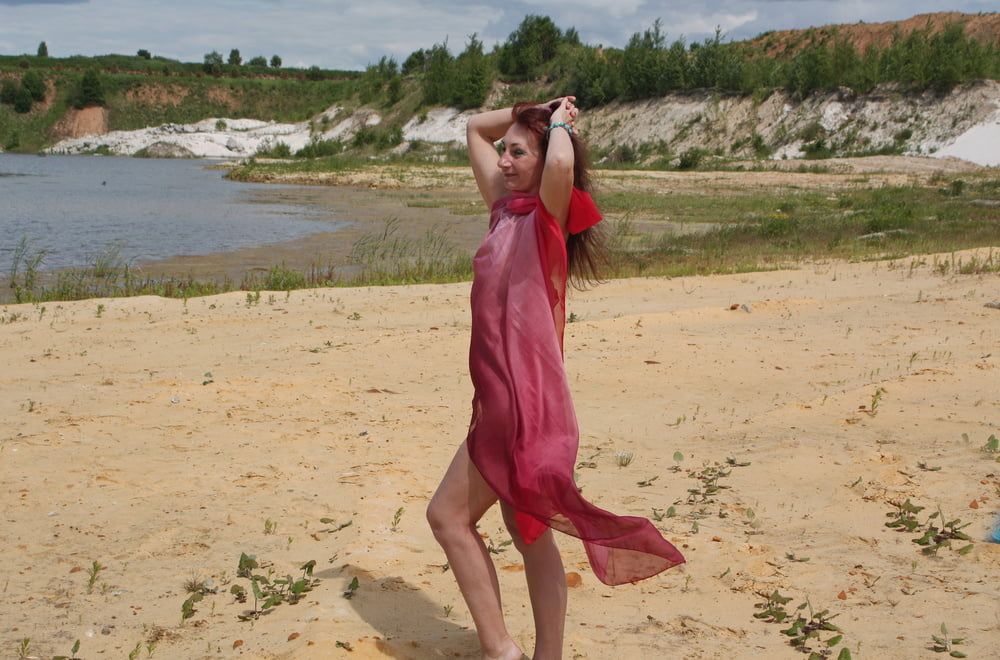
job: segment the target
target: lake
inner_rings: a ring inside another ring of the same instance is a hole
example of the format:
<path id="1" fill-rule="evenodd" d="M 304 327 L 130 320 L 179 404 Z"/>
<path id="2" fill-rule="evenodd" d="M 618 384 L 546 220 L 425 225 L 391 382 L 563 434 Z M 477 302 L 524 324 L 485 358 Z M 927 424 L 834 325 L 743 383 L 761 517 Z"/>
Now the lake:
<path id="1" fill-rule="evenodd" d="M 202 160 L 147 159 L 94 156 L 45 156 L 0 154 L 0 271 L 8 270 L 18 241 L 27 236 L 31 252 L 46 250 L 41 270 L 88 265 L 114 245 L 122 258 L 130 262 L 154 261 L 182 255 L 206 255 L 292 240 L 341 228 L 348 222 L 323 206 L 289 203 L 288 198 L 272 201 L 262 191 L 300 187 L 234 182 L 223 178 L 225 171 L 206 168 L 213 163 Z"/>

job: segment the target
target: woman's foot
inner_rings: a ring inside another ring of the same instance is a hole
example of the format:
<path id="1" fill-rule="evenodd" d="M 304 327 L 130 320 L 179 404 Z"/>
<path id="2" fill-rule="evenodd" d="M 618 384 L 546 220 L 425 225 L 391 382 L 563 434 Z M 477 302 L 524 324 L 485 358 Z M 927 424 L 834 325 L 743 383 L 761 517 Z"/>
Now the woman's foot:
<path id="1" fill-rule="evenodd" d="M 500 648 L 499 652 L 495 654 L 491 654 L 484 652 L 482 656 L 483 660 L 527 660 L 527 657 L 512 638 L 508 638 L 504 644 Z"/>

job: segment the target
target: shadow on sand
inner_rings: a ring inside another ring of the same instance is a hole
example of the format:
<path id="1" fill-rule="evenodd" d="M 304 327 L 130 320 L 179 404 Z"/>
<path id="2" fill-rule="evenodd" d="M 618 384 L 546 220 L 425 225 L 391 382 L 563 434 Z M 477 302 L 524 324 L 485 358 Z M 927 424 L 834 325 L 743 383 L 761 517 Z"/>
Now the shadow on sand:
<path id="1" fill-rule="evenodd" d="M 349 564 L 319 572 L 316 577 L 342 581 L 341 589 L 346 591 L 352 578 L 357 577 L 360 585 L 349 603 L 367 623 L 380 633 L 382 640 L 376 640 L 376 646 L 387 657 L 418 660 L 432 658 L 479 657 L 479 644 L 475 631 L 445 619 L 442 605 L 431 599 L 417 586 L 398 576 L 378 577 L 363 567 Z"/>

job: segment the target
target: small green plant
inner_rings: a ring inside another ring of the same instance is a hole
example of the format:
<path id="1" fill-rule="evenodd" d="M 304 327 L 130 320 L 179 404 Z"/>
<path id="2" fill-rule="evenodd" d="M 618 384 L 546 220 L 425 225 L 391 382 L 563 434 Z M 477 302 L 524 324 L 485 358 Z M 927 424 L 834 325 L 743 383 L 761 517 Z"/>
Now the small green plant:
<path id="1" fill-rule="evenodd" d="M 404 507 L 399 507 L 396 511 L 393 518 L 391 525 L 391 531 L 398 531 L 398 526 L 404 511 Z"/>
<path id="2" fill-rule="evenodd" d="M 193 616 L 196 613 L 195 604 L 205 598 L 201 592 L 197 592 L 190 595 L 181 605 L 182 623 Z"/>
<path id="3" fill-rule="evenodd" d="M 361 320 L 361 314 L 356 311 L 350 314 L 347 318 L 349 320 L 358 321 L 356 320 Z"/>
<path id="4" fill-rule="evenodd" d="M 634 460 L 634 452 L 623 450 L 615 451 L 614 457 L 619 468 L 626 467 Z"/>
<path id="5" fill-rule="evenodd" d="M 984 445 L 980 449 L 981 452 L 988 456 L 995 456 L 1000 453 L 1000 440 L 995 434 L 991 434 Z"/>
<path id="6" fill-rule="evenodd" d="M 18 648 L 18 656 L 17 656 L 19 660 L 25 660 L 30 657 L 31 657 L 30 638 L 21 638 Z"/>
<path id="7" fill-rule="evenodd" d="M 443 607 L 445 616 L 449 618 L 453 609 L 453 606 L 449 604 Z"/>
<path id="8" fill-rule="evenodd" d="M 941 635 L 932 635 L 932 642 L 929 649 L 937 653 L 948 653 L 950 657 L 959 658 L 963 658 L 967 657 L 965 653 L 957 650 L 953 647 L 964 643 L 965 638 L 951 638 L 946 626 L 943 622 L 940 627 L 940 631 Z"/>
<path id="9" fill-rule="evenodd" d="M 681 468 L 680 463 L 682 463 L 684 459 L 683 453 L 679 451 L 675 451 L 672 457 L 676 465 L 671 466 L 671 470 L 675 472 L 680 472 Z"/>
<path id="10" fill-rule="evenodd" d="M 101 318 L 105 310 L 105 305 L 103 304 L 98 304 L 96 310 L 96 316 L 97 318 Z"/>
<path id="11" fill-rule="evenodd" d="M 653 482 L 657 479 L 659 475 L 657 475 L 636 483 L 640 487 L 647 487 L 651 486 Z"/>
<path id="12" fill-rule="evenodd" d="M 76 654 L 79 650 L 81 642 L 78 638 L 74 643 L 69 656 L 62 655 L 58 656 L 54 656 L 52 660 L 79 660 Z M 29 657 L 25 655 L 24 657 Z"/>
<path id="13" fill-rule="evenodd" d="M 259 290 L 255 291 L 246 293 L 246 305 L 249 309 L 249 307 L 255 305 L 259 305 L 261 295 Z"/>
<path id="14" fill-rule="evenodd" d="M 335 644 L 335 648 L 342 648 L 349 652 L 353 651 L 352 645 L 348 642 L 338 640 Z"/>
<path id="15" fill-rule="evenodd" d="M 342 594 L 344 598 L 348 599 L 352 599 L 359 587 L 359 579 L 355 576 L 349 584 L 347 589 Z"/>
<path id="16" fill-rule="evenodd" d="M 770 594 L 758 593 L 764 598 L 763 602 L 755 604 L 755 608 L 761 611 L 753 615 L 756 619 L 771 623 L 790 623 L 789 628 L 780 631 L 789 638 L 789 643 L 803 653 L 809 653 L 810 659 L 818 660 L 829 656 L 834 648 L 843 643 L 844 632 L 831 622 L 838 614 L 830 615 L 828 610 L 814 611 L 808 598 L 791 612 L 785 608 L 793 599 L 782 595 L 776 590 Z M 843 644 L 836 660 L 850 660 L 852 656 L 846 644 Z M 805 609 L 808 609 L 809 617 L 805 617 Z"/>
<path id="17" fill-rule="evenodd" d="M 568 315 L 567 319 L 567 323 L 573 323 L 578 322 L 579 318 L 575 312 L 572 312 Z"/>
<path id="18" fill-rule="evenodd" d="M 102 565 L 97 561 L 95 560 L 88 571 L 88 577 L 87 592 L 88 594 L 92 593 L 95 583 L 100 572 L 107 567 Z"/>
<path id="19" fill-rule="evenodd" d="M 869 406 L 866 411 L 862 405 L 861 409 L 873 417 L 877 413 L 881 400 L 886 391 L 883 387 L 877 387 L 873 395 Z"/>
<path id="20" fill-rule="evenodd" d="M 311 575 L 316 565 L 316 560 L 310 560 L 301 566 L 302 575 L 297 579 L 290 575 L 281 578 L 271 579 L 271 571 L 267 576 L 253 572 L 261 566 L 254 556 L 241 553 L 237 569 L 237 577 L 249 580 L 254 600 L 254 608 L 236 616 L 242 621 L 255 620 L 281 603 L 295 604 L 299 602 L 305 593 L 311 590 L 320 582 Z M 234 584 L 229 590 L 239 602 L 245 602 L 247 595 L 246 590 Z"/>
<path id="21" fill-rule="evenodd" d="M 264 535 L 272 535 L 276 532 L 277 526 L 277 522 L 267 518 L 264 522 Z"/>
<path id="22" fill-rule="evenodd" d="M 912 504 L 908 498 L 904 503 L 892 502 L 896 510 L 886 514 L 891 520 L 884 525 L 897 531 L 922 534 L 912 541 L 921 546 L 924 555 L 935 555 L 943 547 L 951 548 L 951 542 L 957 540 L 969 542 L 956 551 L 962 555 L 968 554 L 973 549 L 972 538 L 962 531 L 972 523 L 961 524 L 961 519 L 946 520 L 940 508 L 929 516 L 926 522 L 921 524 L 917 516 L 925 508 Z"/>
<path id="23" fill-rule="evenodd" d="M 202 385 L 206 385 L 214 382 L 212 373 L 209 371 L 204 373 Z"/>

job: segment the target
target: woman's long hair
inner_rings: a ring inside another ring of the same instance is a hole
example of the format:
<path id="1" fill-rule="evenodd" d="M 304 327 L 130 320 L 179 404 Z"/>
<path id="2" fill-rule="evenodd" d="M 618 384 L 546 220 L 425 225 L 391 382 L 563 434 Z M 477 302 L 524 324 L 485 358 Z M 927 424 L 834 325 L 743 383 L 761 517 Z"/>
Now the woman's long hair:
<path id="1" fill-rule="evenodd" d="M 567 242 L 568 272 L 568 279 L 575 288 L 582 289 L 601 281 L 600 269 L 608 263 L 606 243 L 601 225 L 597 224 L 579 233 L 570 235 Z M 554 102 L 546 109 L 529 102 L 521 102 L 514 105 L 512 112 L 514 122 L 526 128 L 537 138 L 543 164 L 548 145 L 548 128 L 552 114 L 558 106 L 558 102 Z M 586 150 L 585 144 L 573 133 L 569 133 L 574 152 L 574 175 L 573 186 L 590 193 L 591 191 Z"/>

